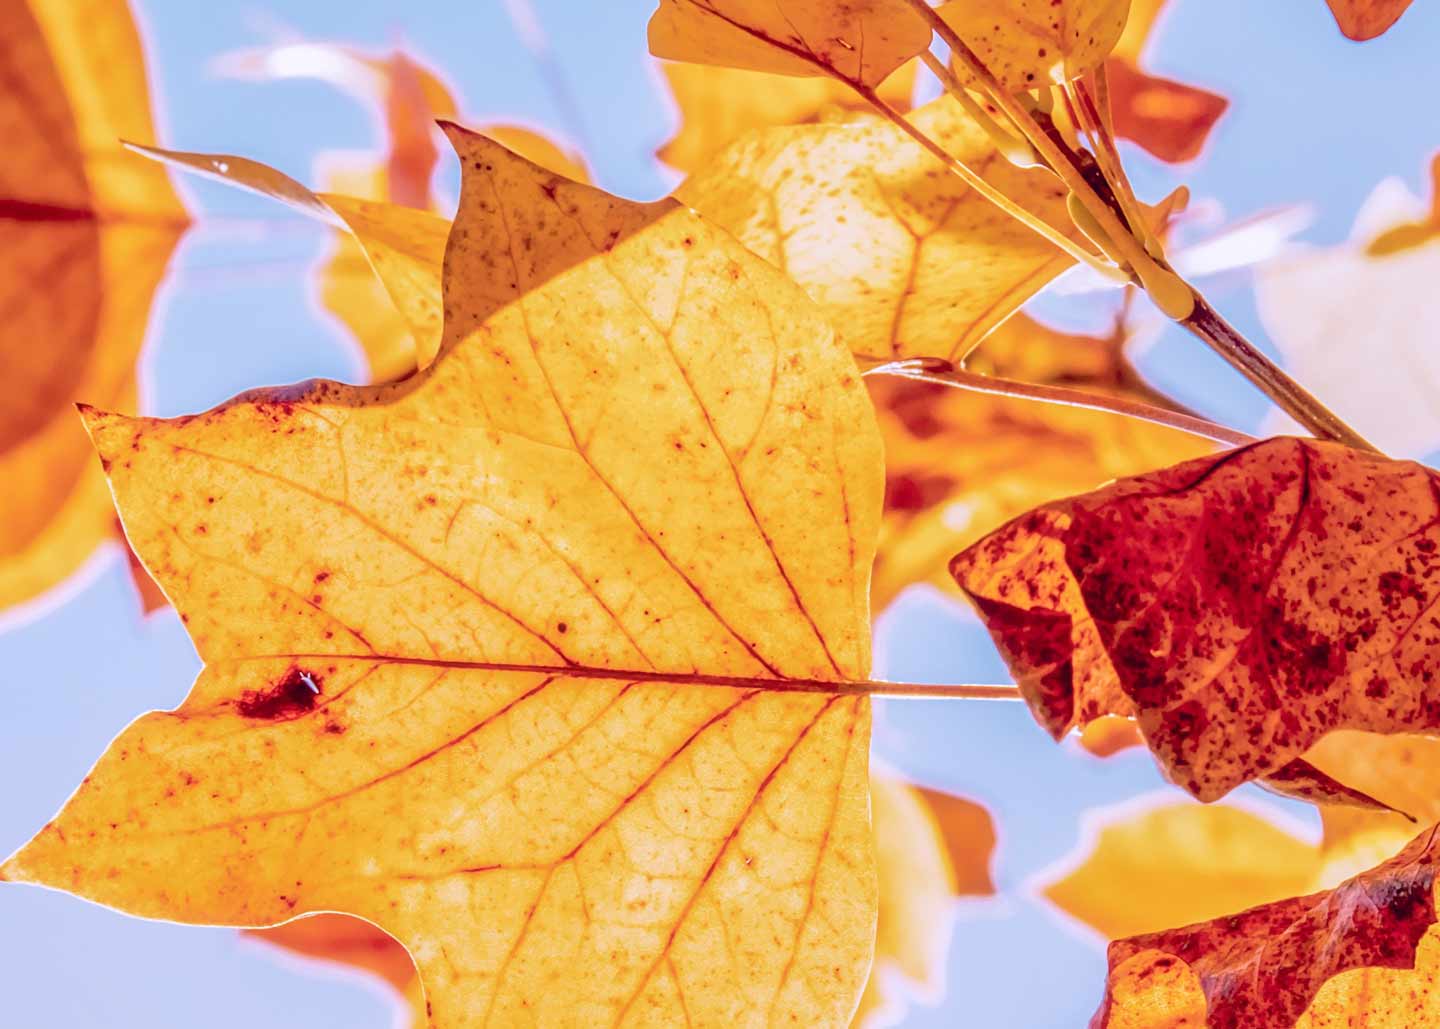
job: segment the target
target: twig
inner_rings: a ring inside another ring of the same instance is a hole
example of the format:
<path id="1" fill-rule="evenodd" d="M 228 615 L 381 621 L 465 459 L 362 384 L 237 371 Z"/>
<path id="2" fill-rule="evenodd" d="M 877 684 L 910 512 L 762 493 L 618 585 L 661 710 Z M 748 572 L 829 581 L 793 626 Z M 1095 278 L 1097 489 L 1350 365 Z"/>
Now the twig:
<path id="1" fill-rule="evenodd" d="M 926 358 L 913 361 L 891 363 L 867 370 L 866 374 L 882 374 L 928 382 L 974 392 L 1022 398 L 1041 402 L 1108 412 L 1161 425 L 1230 445 L 1239 446 L 1255 442 L 1255 437 L 1199 417 L 1139 402 L 1067 387 L 1039 385 L 974 373 L 955 367 L 944 361 Z"/>
<path id="2" fill-rule="evenodd" d="M 1197 292 L 1194 312 L 1180 323 L 1208 345 L 1234 368 L 1265 393 L 1286 413 L 1319 438 L 1333 440 L 1354 448 L 1378 454 L 1380 450 L 1349 426 L 1302 386 L 1275 365 L 1231 325 Z"/>

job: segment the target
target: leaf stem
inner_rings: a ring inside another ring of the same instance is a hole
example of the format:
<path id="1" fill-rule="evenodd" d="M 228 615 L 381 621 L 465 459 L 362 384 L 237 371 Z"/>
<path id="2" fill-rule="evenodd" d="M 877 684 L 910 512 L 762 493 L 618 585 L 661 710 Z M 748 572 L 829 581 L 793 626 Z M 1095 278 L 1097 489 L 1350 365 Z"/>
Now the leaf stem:
<path id="1" fill-rule="evenodd" d="M 1255 442 L 1255 437 L 1196 416 L 1114 396 L 1109 396 L 1067 387 L 1041 385 L 973 373 L 937 359 L 923 358 L 905 362 L 895 362 L 870 369 L 864 374 L 883 374 L 929 382 L 984 394 L 1007 396 L 1112 413 L 1165 426 L 1229 445 L 1240 446 Z"/>
<path id="2" fill-rule="evenodd" d="M 1378 454 L 1380 450 L 1349 426 L 1302 386 L 1273 363 L 1231 325 L 1197 292 L 1195 310 L 1180 323 L 1200 339 L 1267 395 L 1287 414 L 1319 438 L 1333 440 L 1354 448 Z"/>
<path id="3" fill-rule="evenodd" d="M 1197 336 L 1313 435 L 1377 454 L 1376 448 L 1270 360 L 1223 319 L 1198 292 L 1171 269 L 1163 257 L 1151 257 L 1138 233 L 1132 233 L 1111 205 L 1085 177 L 1075 162 L 1040 126 L 1021 102 L 1002 86 L 968 46 L 925 0 L 905 0 L 930 26 L 977 82 L 1072 192 L 1073 197 L 1099 228 L 1097 243 L 1115 261 L 1128 269 L 1160 309 Z M 1109 193 L 1116 192 L 1113 184 L 1106 182 Z"/>
<path id="4" fill-rule="evenodd" d="M 1115 252 L 1106 254 L 1121 265 L 1128 264 L 1143 279 L 1153 261 L 1111 208 L 1092 187 L 1074 163 L 1041 128 L 1024 106 L 1000 84 L 969 47 L 925 0 L 906 0 L 907 4 L 929 23 L 957 60 L 983 88 L 990 98 L 1006 115 L 1095 220 Z"/>
<path id="5" fill-rule="evenodd" d="M 469 661 L 439 658 L 421 658 L 392 655 L 315 653 L 277 653 L 251 656 L 250 661 L 346 660 L 379 665 L 419 666 L 436 669 L 495 672 L 515 672 L 570 679 L 616 681 L 631 683 L 657 683 L 675 686 L 700 686 L 835 695 L 873 695 L 898 697 L 1013 701 L 1023 699 L 1017 686 L 1010 684 L 925 684 L 894 682 L 882 680 L 834 680 L 796 677 L 748 676 L 599 667 L 574 664 L 545 664 L 520 662 Z"/>

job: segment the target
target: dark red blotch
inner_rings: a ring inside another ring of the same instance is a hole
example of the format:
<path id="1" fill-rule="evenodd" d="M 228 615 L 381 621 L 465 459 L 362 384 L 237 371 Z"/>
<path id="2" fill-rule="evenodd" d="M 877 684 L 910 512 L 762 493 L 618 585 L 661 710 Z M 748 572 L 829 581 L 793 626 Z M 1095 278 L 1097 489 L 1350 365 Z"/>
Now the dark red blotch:
<path id="1" fill-rule="evenodd" d="M 313 710 L 322 691 L 323 681 L 319 675 L 297 666 L 291 666 L 280 680 L 268 690 L 246 691 L 236 703 L 236 709 L 243 717 L 266 720 L 284 720 L 298 717 Z"/>

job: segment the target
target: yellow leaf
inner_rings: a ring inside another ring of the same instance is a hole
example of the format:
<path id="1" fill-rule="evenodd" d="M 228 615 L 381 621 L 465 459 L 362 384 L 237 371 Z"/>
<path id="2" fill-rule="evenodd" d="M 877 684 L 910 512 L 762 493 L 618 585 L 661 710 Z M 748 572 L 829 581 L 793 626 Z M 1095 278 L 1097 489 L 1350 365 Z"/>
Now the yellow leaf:
<path id="1" fill-rule="evenodd" d="M 685 173 L 700 170 L 710 157 L 747 132 L 780 125 L 792 125 L 852 116 L 856 112 L 869 110 L 868 104 L 846 84 L 831 78 L 800 78 L 739 69 L 710 67 L 667 61 L 661 66 L 678 109 L 681 124 L 675 136 L 657 152 L 661 160 Z M 881 99 L 900 112 L 909 109 L 915 86 L 917 64 L 912 61 L 887 78 L 877 91 Z"/>
<path id="2" fill-rule="evenodd" d="M 939 14 L 999 82 L 1012 91 L 1036 88 L 1073 79 L 1099 65 L 1115 47 L 1125 28 L 1131 0 L 954 0 L 939 7 Z M 968 74 L 960 67 L 955 70 L 968 83 Z"/>
<path id="3" fill-rule="evenodd" d="M 0 15 L 0 73 L 10 85 L 0 95 L 0 126 L 4 126 L 5 158 L 0 174 L 0 304 L 6 312 L 0 332 L 0 370 L 8 390 L 0 413 L 0 609 L 31 598 L 68 577 L 113 531 L 113 512 L 72 405 L 83 396 L 116 408 L 131 408 L 135 399 L 134 367 L 145 332 L 151 300 L 187 218 L 163 171 L 122 152 L 118 136 L 153 136 L 142 51 L 126 4 L 118 0 L 80 5 L 54 0 L 7 3 Z"/>
<path id="4" fill-rule="evenodd" d="M 874 964 L 852 1024 L 857 1028 L 890 1025 L 906 1008 L 904 997 L 895 996 L 888 986 L 892 976 L 903 978 L 914 992 L 932 1001 L 942 993 L 945 980 L 945 964 L 952 928 L 956 877 L 943 831 L 926 792 L 876 770 L 871 779 L 879 895 Z M 938 804 L 947 799 L 981 812 L 988 828 L 988 816 L 978 805 L 942 794 L 934 794 Z M 989 851 L 984 840 L 975 840 L 967 852 L 982 857 L 988 867 Z M 993 847 L 993 830 L 988 843 Z"/>
<path id="5" fill-rule="evenodd" d="M 772 0 L 662 0 L 649 25 L 650 52 L 661 58 L 795 76 L 828 75 L 872 88 L 930 44 L 932 33 L 928 23 L 904 0 L 790 0 L 777 4 Z"/>
<path id="6" fill-rule="evenodd" d="M 55 821 L 1 868 L 6 878 L 51 884 L 138 914 L 211 924 L 268 925 L 321 909 L 361 915 L 399 939 L 416 959 L 437 1026 L 563 1021 L 617 1023 L 843 1022 L 853 1012 L 870 960 L 876 900 L 866 781 L 869 709 L 864 697 L 785 690 L 787 678 L 808 690 L 868 674 L 867 578 L 881 502 L 879 438 L 853 361 L 800 292 L 732 240 L 672 201 L 637 206 L 543 172 L 481 137 L 453 129 L 464 185 L 445 265 L 446 327 L 442 358 L 406 382 L 372 388 L 320 383 L 248 394 L 205 415 L 168 421 L 88 415 L 130 536 L 185 620 L 206 668 L 179 710 L 143 716 L 120 736 Z"/>
<path id="7" fill-rule="evenodd" d="M 852 123 L 778 128 L 752 134 L 724 150 L 707 168 L 679 186 L 676 196 L 722 226 L 804 288 L 825 311 L 860 360 L 876 362 L 919 355 L 958 359 L 1072 261 L 1068 256 L 977 194 L 895 126 L 870 118 Z M 996 152 L 988 136 L 948 97 L 917 110 L 912 119 L 918 128 L 1009 195 L 1057 227 L 1068 226 L 1063 189 L 1051 174 L 1015 168 Z"/>
<path id="8" fill-rule="evenodd" d="M 1320 862 L 1315 848 L 1260 817 L 1238 808 L 1219 805 L 1178 804 L 1155 808 L 1136 817 L 1103 826 L 1074 869 L 1042 888 L 1045 896 L 1060 909 L 1111 939 L 1195 923 L 1311 890 Z"/>

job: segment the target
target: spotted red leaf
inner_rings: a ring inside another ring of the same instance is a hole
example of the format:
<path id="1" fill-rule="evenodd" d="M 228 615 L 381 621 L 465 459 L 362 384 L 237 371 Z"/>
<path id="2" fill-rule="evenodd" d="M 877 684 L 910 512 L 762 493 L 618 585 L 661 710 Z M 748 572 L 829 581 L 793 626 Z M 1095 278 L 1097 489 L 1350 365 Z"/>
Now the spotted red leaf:
<path id="1" fill-rule="evenodd" d="M 1256 907 L 1241 913 L 1182 928 L 1130 937 L 1109 945 L 1110 974 L 1105 1001 L 1092 1022 L 1092 1029 L 1118 1029 L 1122 1025 L 1199 1025 L 1198 1017 L 1211 1029 L 1288 1029 L 1296 1024 L 1327 982 L 1349 970 L 1377 968 L 1408 969 L 1415 965 L 1417 947 L 1435 921 L 1434 885 L 1440 850 L 1436 828 L 1430 828 L 1389 861 L 1352 878 L 1333 889 Z M 1371 1026 L 1360 1005 L 1350 1008 L 1361 1020 L 1326 1024 Z M 1393 1022 L 1383 1024 L 1429 1024 L 1421 1021 Z"/>
<path id="2" fill-rule="evenodd" d="M 1006 525 L 953 559 L 951 571 L 977 604 L 1038 719 L 1055 737 L 1102 714 L 1136 714 L 1147 742 L 1173 779 L 1202 800 L 1215 799 L 1241 783 L 1281 771 L 1329 730 L 1422 731 L 1440 726 L 1440 691 L 1433 689 L 1440 639 L 1440 484 L 1431 470 L 1317 441 L 1280 438 L 1117 482 L 1098 491 L 1043 506 Z"/>

